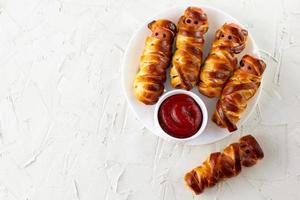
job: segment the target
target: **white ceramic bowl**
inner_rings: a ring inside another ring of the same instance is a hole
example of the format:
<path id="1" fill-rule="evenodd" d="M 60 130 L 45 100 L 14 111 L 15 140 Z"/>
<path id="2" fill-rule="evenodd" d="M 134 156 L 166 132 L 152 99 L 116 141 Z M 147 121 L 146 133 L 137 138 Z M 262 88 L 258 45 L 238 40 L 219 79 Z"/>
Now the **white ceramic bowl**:
<path id="1" fill-rule="evenodd" d="M 136 30 L 129 42 L 124 55 L 122 66 L 122 84 L 127 101 L 141 123 L 155 135 L 165 138 L 160 132 L 158 132 L 154 122 L 153 114 L 155 110 L 155 105 L 151 106 L 147 106 L 139 102 L 135 97 L 133 93 L 133 82 L 139 67 L 139 60 L 144 48 L 145 40 L 150 33 L 149 29 L 147 28 L 147 24 L 155 19 L 163 18 L 168 19 L 177 24 L 178 20 L 188 6 L 197 6 L 202 8 L 207 13 L 209 25 L 209 30 L 205 35 L 204 52 L 203 59 L 209 53 L 215 33 L 225 22 L 233 22 L 243 27 L 237 20 L 228 14 L 218 9 L 209 6 L 199 5 L 186 5 L 182 6 L 170 8 L 150 18 Z M 185 144 L 194 145 L 209 144 L 220 140 L 230 135 L 227 129 L 219 128 L 216 124 L 211 121 L 211 117 L 215 110 L 217 98 L 208 98 L 200 94 L 195 87 L 191 92 L 200 97 L 205 104 L 208 112 L 208 121 L 207 126 L 203 133 L 191 140 L 185 141 Z M 262 83 L 256 94 L 248 103 L 246 110 L 242 115 L 241 119 L 237 125 L 238 129 L 244 123 L 254 110 L 259 98 L 263 84 Z M 255 55 L 259 57 L 258 49 L 249 31 L 246 47 L 237 57 L 240 60 L 242 56 L 248 53 Z M 168 78 L 165 84 L 165 88 L 166 92 L 173 90 L 170 84 L 169 71 L 167 71 L 167 76 Z"/>
<path id="2" fill-rule="evenodd" d="M 184 142 L 195 139 L 203 133 L 206 127 L 208 119 L 208 115 L 206 107 L 204 103 L 199 96 L 195 94 L 192 92 L 179 89 L 175 89 L 168 92 L 161 96 L 158 102 L 156 103 L 154 113 L 154 123 L 158 133 L 162 135 L 164 137 L 170 140 L 178 142 Z M 160 125 L 158 117 L 158 112 L 160 107 L 164 100 L 171 96 L 172 96 L 177 94 L 185 94 L 193 98 L 199 106 L 202 112 L 202 120 L 200 128 L 197 132 L 197 133 L 187 138 L 177 138 L 170 135 L 163 130 Z"/>

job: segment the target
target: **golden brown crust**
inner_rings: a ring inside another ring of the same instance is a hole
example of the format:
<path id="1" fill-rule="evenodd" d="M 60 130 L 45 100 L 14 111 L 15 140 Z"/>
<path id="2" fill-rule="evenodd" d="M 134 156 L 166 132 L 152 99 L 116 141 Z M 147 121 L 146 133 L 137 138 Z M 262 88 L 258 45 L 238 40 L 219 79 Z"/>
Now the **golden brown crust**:
<path id="1" fill-rule="evenodd" d="M 174 38 L 176 34 L 176 28 L 175 24 L 168 20 L 160 19 L 162 20 L 153 21 L 148 24 L 148 28 L 152 31 L 151 35 L 147 37 L 143 53 L 140 59 L 140 63 L 139 70 L 135 78 L 133 86 L 134 94 L 138 100 L 142 102 L 147 105 L 155 104 L 158 100 L 158 99 L 162 94 L 164 90 L 164 83 L 166 79 L 166 69 L 170 62 L 172 54 L 172 45 Z"/>
<path id="2" fill-rule="evenodd" d="M 240 53 L 244 48 L 245 48 L 248 32 L 234 23 L 229 24 L 224 24 L 216 33 L 215 37 L 210 54 L 207 57 L 204 64 L 201 70 L 199 83 L 198 88 L 199 92 L 204 95 L 208 97 L 219 97 L 226 82 L 229 79 L 233 72 L 237 67 L 237 59 L 234 55 Z"/>
<path id="3" fill-rule="evenodd" d="M 252 135 L 248 135 L 243 137 L 240 140 L 240 150 L 242 159 L 241 160 L 242 165 L 246 167 L 250 167 L 256 164 L 258 160 L 262 159 L 264 156 L 263 150 L 262 150 L 260 146 Z M 250 152 L 252 153 L 249 153 Z"/>
<path id="4" fill-rule="evenodd" d="M 186 184 L 195 194 L 199 194 L 203 192 L 206 187 L 211 187 L 217 184 L 219 181 L 236 176 L 241 172 L 241 166 L 249 167 L 257 163 L 257 161 L 263 158 L 264 154 L 260 146 L 254 137 L 250 135 L 248 135 L 241 138 L 240 139 L 239 143 L 234 143 L 230 145 L 224 149 L 223 153 L 217 152 L 211 154 L 207 160 L 205 160 L 201 166 L 195 168 L 186 174 L 184 178 Z"/>
<path id="5" fill-rule="evenodd" d="M 254 96 L 261 82 L 262 75 L 265 69 L 266 65 L 263 61 L 254 57 L 249 55 L 244 55 L 240 63 L 241 67 L 234 72 L 234 74 L 228 81 L 223 89 L 221 97 L 217 103 L 216 110 L 213 116 L 212 120 L 219 126 L 223 128 L 227 128 L 231 132 L 237 130 L 236 125 L 239 120 L 241 115 L 247 106 L 247 101 Z"/>
<path id="6" fill-rule="evenodd" d="M 171 79 L 171 83 L 172 87 L 177 88 L 189 90 L 193 88 L 196 85 L 199 73 L 202 60 L 202 52 L 204 41 L 203 35 L 207 32 L 208 28 L 208 23 L 206 14 L 204 13 L 202 9 L 195 7 L 188 7 L 185 11 L 183 16 L 179 19 L 178 26 L 178 32 L 176 42 L 176 48 L 177 48 L 172 60 L 172 67 L 170 73 Z"/>

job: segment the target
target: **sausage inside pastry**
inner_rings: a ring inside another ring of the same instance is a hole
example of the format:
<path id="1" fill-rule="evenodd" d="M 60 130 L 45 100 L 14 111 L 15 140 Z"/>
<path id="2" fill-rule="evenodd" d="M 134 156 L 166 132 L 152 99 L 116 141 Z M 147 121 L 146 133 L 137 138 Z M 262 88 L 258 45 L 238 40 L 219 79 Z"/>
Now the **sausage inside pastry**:
<path id="1" fill-rule="evenodd" d="M 202 55 L 204 40 L 204 35 L 208 29 L 208 25 L 207 16 L 202 9 L 195 7 L 188 7 L 185 11 L 183 16 L 179 19 L 178 26 L 178 32 L 176 40 L 176 48 L 177 48 L 172 60 L 172 67 L 170 73 L 171 79 L 171 83 L 172 87 L 177 88 L 183 89 L 190 90 L 196 85 L 198 78 L 200 70 L 200 66 L 202 61 Z"/>
<path id="2" fill-rule="evenodd" d="M 231 132 L 237 130 L 236 124 L 240 119 L 241 115 L 246 108 L 248 100 L 254 96 L 261 83 L 262 75 L 267 65 L 261 60 L 250 55 L 245 55 L 240 62 L 240 68 L 235 71 L 233 75 L 228 81 L 225 86 L 222 92 L 221 98 L 217 101 L 216 111 L 213 116 L 212 120 L 219 126 L 223 128 L 227 128 Z"/>
<path id="3" fill-rule="evenodd" d="M 254 137 L 250 135 L 248 135 L 240 138 L 239 143 L 233 143 L 226 147 L 223 152 L 217 152 L 210 154 L 209 158 L 203 162 L 201 166 L 195 168 L 186 174 L 184 179 L 186 184 L 195 194 L 199 194 L 203 192 L 206 187 L 212 187 L 222 180 L 236 176 L 241 172 L 242 166 L 250 167 L 256 164 L 258 160 L 260 160 L 265 156 L 260 146 Z"/>
<path id="4" fill-rule="evenodd" d="M 139 70 L 135 78 L 133 86 L 134 93 L 137 99 L 141 102 L 147 105 L 155 104 L 164 91 L 164 83 L 166 80 L 166 70 L 170 63 L 172 54 L 172 46 L 174 38 L 176 34 L 176 25 L 168 20 L 161 19 L 161 20 L 154 21 L 148 24 L 148 28 L 152 31 L 151 35 L 147 37 L 145 45 L 143 54 L 140 58 Z"/>
<path id="5" fill-rule="evenodd" d="M 200 78 L 198 88 L 199 92 L 204 95 L 208 97 L 219 97 L 226 82 L 230 77 L 233 73 L 233 72 L 237 67 L 237 59 L 235 55 L 240 53 L 245 47 L 247 39 L 248 32 L 236 24 L 232 23 L 226 23 L 216 32 L 215 37 L 210 54 L 207 57 L 202 67 L 200 74 Z"/>

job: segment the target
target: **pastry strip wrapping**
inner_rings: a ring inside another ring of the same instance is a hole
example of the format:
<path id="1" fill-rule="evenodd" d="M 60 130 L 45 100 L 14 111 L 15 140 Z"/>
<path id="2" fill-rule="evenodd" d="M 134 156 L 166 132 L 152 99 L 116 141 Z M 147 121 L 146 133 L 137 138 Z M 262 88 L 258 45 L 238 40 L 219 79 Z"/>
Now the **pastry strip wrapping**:
<path id="1" fill-rule="evenodd" d="M 135 78 L 133 86 L 134 94 L 137 99 L 141 102 L 147 105 L 151 105 L 156 103 L 162 94 L 164 90 L 164 83 L 166 80 L 166 70 L 170 63 L 172 55 L 172 46 L 176 32 L 176 25 L 168 20 L 161 19 L 161 20 L 154 21 L 148 24 L 148 28 L 152 31 L 151 35 L 147 37 L 145 44 L 144 51 L 140 59 L 139 70 Z"/>
<path id="2" fill-rule="evenodd" d="M 183 16 L 180 17 L 178 24 L 178 32 L 176 40 L 176 50 L 172 60 L 172 66 L 170 71 L 171 83 L 172 87 L 176 88 L 181 89 L 191 90 L 197 83 L 201 65 L 202 61 L 202 55 L 204 40 L 204 35 L 208 29 L 208 25 L 207 16 L 201 8 L 193 7 L 188 7 L 185 11 Z"/>
<path id="3" fill-rule="evenodd" d="M 237 67 L 237 61 L 236 54 L 239 54 L 245 47 L 247 39 L 248 32 L 236 24 L 232 23 L 226 23 L 216 32 L 214 41 L 212 45 L 212 48 L 203 65 L 200 72 L 198 89 L 200 93 L 210 98 L 215 97 L 219 97 L 226 82 L 231 76 Z"/>
<path id="4" fill-rule="evenodd" d="M 235 71 L 233 75 L 228 81 L 225 86 L 222 92 L 221 98 L 218 100 L 215 113 L 213 115 L 212 120 L 219 126 L 223 128 L 227 128 L 231 132 L 237 129 L 236 125 L 247 106 L 247 102 L 254 96 L 260 85 L 263 73 L 267 65 L 261 60 L 257 58 L 247 54 L 242 59 L 240 62 L 240 68 Z"/>
<path id="5" fill-rule="evenodd" d="M 256 164 L 258 160 L 262 159 L 265 156 L 260 146 L 254 137 L 250 135 L 240 138 L 239 143 L 234 143 L 225 148 L 223 152 L 216 152 L 211 154 L 207 160 L 205 160 L 201 166 L 195 168 L 186 174 L 184 178 L 185 184 L 197 195 L 203 192 L 205 188 L 214 186 L 220 181 L 236 176 L 241 172 L 242 166 L 250 167 Z"/>

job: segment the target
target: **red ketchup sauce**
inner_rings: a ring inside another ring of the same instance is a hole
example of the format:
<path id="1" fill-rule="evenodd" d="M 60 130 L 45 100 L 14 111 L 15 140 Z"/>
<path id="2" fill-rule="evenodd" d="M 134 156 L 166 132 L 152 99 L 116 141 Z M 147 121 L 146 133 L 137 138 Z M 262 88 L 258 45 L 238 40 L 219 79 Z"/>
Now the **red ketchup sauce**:
<path id="1" fill-rule="evenodd" d="M 159 123 L 162 128 L 165 132 L 171 136 L 178 138 L 187 138 L 192 136 L 197 133 L 201 126 L 202 122 L 202 113 L 201 109 L 194 99 L 188 95 L 184 94 L 176 94 L 165 99 L 162 103 L 159 109 L 158 113 L 158 117 Z"/>

